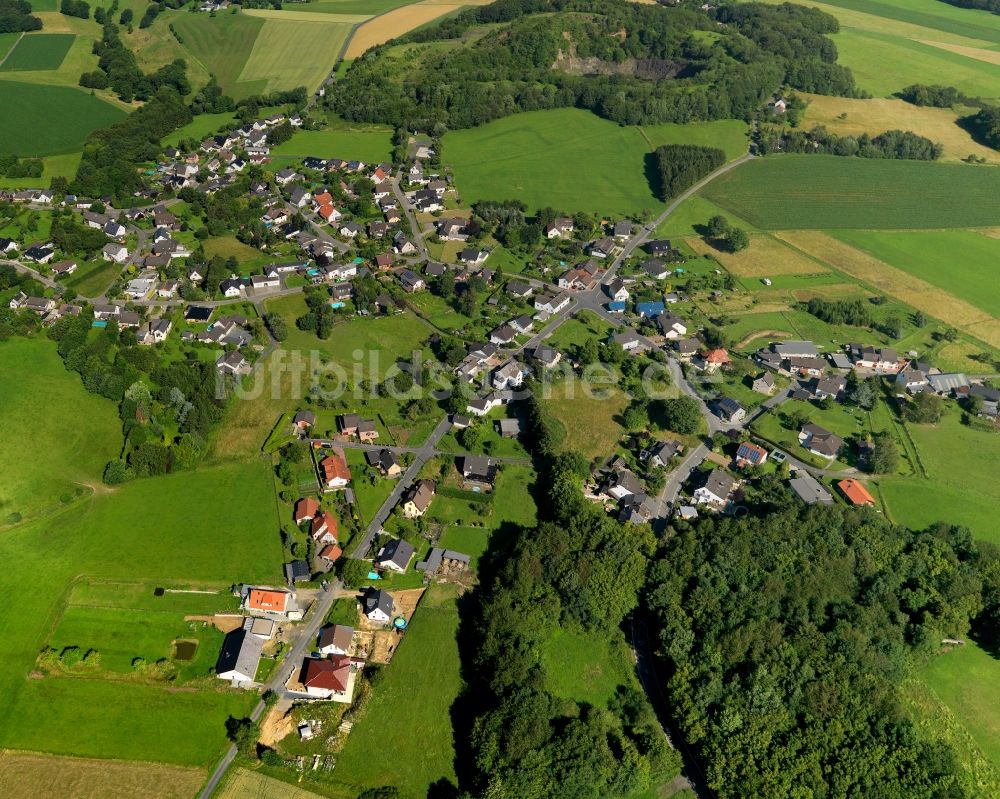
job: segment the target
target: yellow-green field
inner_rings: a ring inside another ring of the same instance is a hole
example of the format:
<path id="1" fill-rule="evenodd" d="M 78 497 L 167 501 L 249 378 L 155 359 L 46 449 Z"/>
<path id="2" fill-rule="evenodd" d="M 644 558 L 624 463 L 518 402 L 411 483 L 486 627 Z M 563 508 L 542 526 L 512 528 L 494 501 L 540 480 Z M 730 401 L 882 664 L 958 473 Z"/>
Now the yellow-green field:
<path id="1" fill-rule="evenodd" d="M 838 135 L 876 134 L 895 129 L 913 131 L 943 145 L 942 161 L 958 161 L 972 154 L 993 164 L 1000 161 L 997 151 L 979 144 L 957 122 L 958 118 L 972 113 L 974 109 L 955 110 L 944 108 L 919 107 L 898 99 L 881 98 L 859 99 L 813 95 L 802 95 L 809 102 L 802 125 L 806 129 L 819 125 Z M 1000 59 L 1000 52 L 991 52 Z"/>
<path id="2" fill-rule="evenodd" d="M 331 71 L 356 21 L 364 17 L 344 17 L 328 14 L 311 14 L 307 12 L 271 12 L 264 10 L 249 10 L 247 14 L 265 20 L 238 79 L 242 82 L 266 81 L 265 92 L 292 89 L 303 85 L 311 92 L 317 88 Z"/>
<path id="3" fill-rule="evenodd" d="M 708 244 L 701 237 L 690 237 L 683 240 L 697 254 L 710 255 L 723 264 L 728 271 L 739 277 L 773 277 L 777 275 L 799 275 L 826 272 L 826 268 L 807 256 L 782 244 L 771 236 L 763 235 L 752 235 L 749 248 L 738 253 L 730 253 L 721 251 Z"/>
<path id="4" fill-rule="evenodd" d="M 188 799 L 195 794 L 205 779 L 206 770 L 155 763 L 122 761 L 55 756 L 29 752 L 3 751 L 0 755 L 0 781 L 5 799 L 35 799 L 40 796 L 70 799 Z M 246 796 L 262 797 L 264 794 L 246 794 Z"/>

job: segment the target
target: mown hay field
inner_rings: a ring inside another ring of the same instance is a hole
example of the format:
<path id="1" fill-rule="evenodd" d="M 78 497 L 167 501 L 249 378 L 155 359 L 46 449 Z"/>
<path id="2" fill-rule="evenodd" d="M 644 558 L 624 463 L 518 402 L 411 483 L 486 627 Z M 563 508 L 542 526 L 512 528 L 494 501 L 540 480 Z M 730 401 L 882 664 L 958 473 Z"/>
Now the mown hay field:
<path id="1" fill-rule="evenodd" d="M 245 768 L 236 768 L 231 773 L 227 780 L 215 795 L 217 799 L 319 799 L 319 795 L 309 792 L 290 784 Z"/>
<path id="2" fill-rule="evenodd" d="M 965 109 L 961 112 L 944 108 L 919 107 L 898 99 L 879 98 L 861 99 L 804 95 L 809 103 L 801 126 L 807 129 L 819 124 L 834 134 L 855 136 L 865 133 L 875 135 L 890 130 L 909 130 L 944 145 L 943 161 L 957 162 L 971 154 L 993 163 L 1000 161 L 1000 153 L 977 143 L 957 122 L 959 117 L 972 113 L 975 109 Z M 1000 60 L 1000 52 L 990 51 L 995 56 Z"/>
<path id="3" fill-rule="evenodd" d="M 35 799 L 40 796 L 57 797 L 68 799 L 187 799 L 196 793 L 206 776 L 205 769 L 172 766 L 159 763 L 135 762 L 55 756 L 31 752 L 3 751 L 0 755 L 0 781 L 5 799 Z"/>
<path id="4" fill-rule="evenodd" d="M 751 235 L 750 246 L 741 252 L 731 253 L 719 250 L 709 244 L 702 237 L 690 237 L 683 240 L 698 255 L 710 255 L 718 261 L 730 272 L 739 277 L 772 277 L 778 275 L 804 275 L 828 272 L 826 268 L 804 255 L 788 247 L 772 237 L 765 235 Z"/>
<path id="5" fill-rule="evenodd" d="M 995 317 L 1000 317 L 1000 284 L 997 280 L 1000 257 L 1000 239 L 972 230 L 912 231 L 865 231 L 836 231 L 836 238 L 973 305 Z"/>
<path id="6" fill-rule="evenodd" d="M 995 347 L 1000 347 L 1000 320 L 968 302 L 944 291 L 939 287 L 906 272 L 821 232 L 815 231 L 789 231 L 779 234 L 779 238 L 884 293 L 894 297 L 913 307 Z"/>
<path id="7" fill-rule="evenodd" d="M 915 229 L 987 227 L 1000 224 L 1000 168 L 916 161 L 880 160 L 819 155 L 786 155 L 755 159 L 717 178 L 702 191 L 705 197 L 762 229 L 775 230 L 806 229 Z"/>
<path id="8" fill-rule="evenodd" d="M 312 93 L 331 72 L 355 23 L 351 21 L 332 21 L 332 15 L 301 12 L 273 12 L 272 16 L 261 10 L 249 12 L 265 20 L 239 76 L 239 81 L 254 84 L 265 80 L 265 91 L 269 92 L 293 89 L 303 85 Z"/>

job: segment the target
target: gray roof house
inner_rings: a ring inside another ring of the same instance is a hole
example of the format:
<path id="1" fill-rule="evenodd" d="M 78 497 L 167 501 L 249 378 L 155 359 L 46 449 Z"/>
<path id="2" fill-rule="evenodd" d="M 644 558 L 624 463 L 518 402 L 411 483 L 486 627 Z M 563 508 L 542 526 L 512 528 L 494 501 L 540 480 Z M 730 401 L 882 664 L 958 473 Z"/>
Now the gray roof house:
<path id="1" fill-rule="evenodd" d="M 415 549 L 411 544 L 403 539 L 392 539 L 381 548 L 375 560 L 377 566 L 390 569 L 401 573 L 405 572 L 410 560 L 414 556 Z"/>
<path id="2" fill-rule="evenodd" d="M 237 685 L 246 685 L 254 682 L 264 643 L 262 638 L 249 633 L 247 629 L 241 627 L 228 633 L 225 638 L 215 667 L 216 675 L 219 679 L 229 680 Z"/>

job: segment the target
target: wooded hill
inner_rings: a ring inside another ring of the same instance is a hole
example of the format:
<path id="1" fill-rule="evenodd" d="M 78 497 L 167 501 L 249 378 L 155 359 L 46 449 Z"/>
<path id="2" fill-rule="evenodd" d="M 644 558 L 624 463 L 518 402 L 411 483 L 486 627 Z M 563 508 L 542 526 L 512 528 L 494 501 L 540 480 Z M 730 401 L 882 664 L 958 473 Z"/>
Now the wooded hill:
<path id="1" fill-rule="evenodd" d="M 522 111 L 577 106 L 624 125 L 733 118 L 748 118 L 783 83 L 804 91 L 842 95 L 856 94 L 851 72 L 837 64 L 837 48 L 826 35 L 838 31 L 838 21 L 819 10 L 790 5 L 773 6 L 755 3 L 724 5 L 708 12 L 689 6 L 672 7 L 640 5 L 620 0 L 500 0 L 490 5 L 469 10 L 433 28 L 416 32 L 366 54 L 353 63 L 330 102 L 344 118 L 424 129 L 472 127 Z M 405 50 L 394 46 L 401 41 L 418 44 Z"/>

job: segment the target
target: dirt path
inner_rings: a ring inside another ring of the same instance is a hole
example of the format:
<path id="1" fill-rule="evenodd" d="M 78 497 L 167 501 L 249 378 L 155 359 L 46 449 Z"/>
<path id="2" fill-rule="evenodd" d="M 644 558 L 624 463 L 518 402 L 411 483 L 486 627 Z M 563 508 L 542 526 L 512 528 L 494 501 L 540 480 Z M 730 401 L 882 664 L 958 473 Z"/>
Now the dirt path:
<path id="1" fill-rule="evenodd" d="M 785 331 L 775 330 L 764 330 L 751 333 L 735 344 L 732 349 L 737 350 L 741 350 L 746 347 L 749 343 L 755 339 L 763 337 L 775 338 L 790 337 L 794 334 Z"/>

